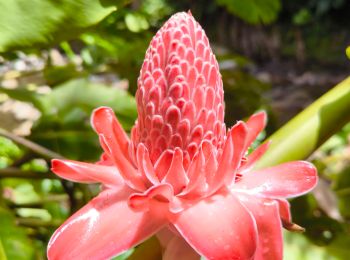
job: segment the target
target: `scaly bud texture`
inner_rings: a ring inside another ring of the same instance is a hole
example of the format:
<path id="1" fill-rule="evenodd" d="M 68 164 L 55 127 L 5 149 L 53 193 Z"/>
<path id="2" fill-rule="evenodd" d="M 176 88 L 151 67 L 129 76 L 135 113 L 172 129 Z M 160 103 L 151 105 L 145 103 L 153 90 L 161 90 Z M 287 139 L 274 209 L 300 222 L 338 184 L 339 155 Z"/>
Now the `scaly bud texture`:
<path id="1" fill-rule="evenodd" d="M 100 161 L 94 164 L 67 160 L 52 160 L 52 171 L 61 177 L 73 181 L 87 183 L 103 183 L 103 191 L 95 198 L 66 221 L 53 235 L 48 245 L 48 259 L 108 259 L 140 243 L 155 233 L 164 247 L 164 259 L 199 259 L 201 254 L 208 259 L 272 259 L 281 260 L 283 255 L 282 223 L 289 228 L 293 226 L 291 219 L 287 198 L 302 194 L 313 188 L 317 181 L 316 169 L 310 164 L 302 161 L 292 162 L 254 172 L 253 166 L 268 148 L 268 144 L 263 144 L 246 157 L 246 151 L 266 125 L 266 115 L 263 111 L 250 117 L 247 122 L 240 121 L 226 132 L 224 121 L 223 88 L 218 66 L 203 30 L 189 13 L 178 13 L 171 17 L 151 41 L 140 74 L 136 96 L 139 116 L 129 139 L 110 108 L 102 107 L 95 110 L 91 119 L 92 126 L 99 136 L 101 145 L 104 151 Z"/>
<path id="2" fill-rule="evenodd" d="M 210 141 L 215 147 L 219 148 L 223 145 L 225 134 L 224 116 L 223 89 L 221 77 L 216 59 L 210 48 L 208 39 L 200 25 L 194 20 L 192 16 L 185 13 L 178 13 L 166 22 L 153 38 L 147 51 L 138 82 L 138 89 L 136 95 L 139 116 L 133 132 L 132 139 L 135 144 L 144 143 L 149 151 L 152 162 L 156 161 L 164 150 L 179 147 L 184 153 L 184 160 L 187 167 L 189 162 L 198 150 L 200 143 L 204 140 Z"/>

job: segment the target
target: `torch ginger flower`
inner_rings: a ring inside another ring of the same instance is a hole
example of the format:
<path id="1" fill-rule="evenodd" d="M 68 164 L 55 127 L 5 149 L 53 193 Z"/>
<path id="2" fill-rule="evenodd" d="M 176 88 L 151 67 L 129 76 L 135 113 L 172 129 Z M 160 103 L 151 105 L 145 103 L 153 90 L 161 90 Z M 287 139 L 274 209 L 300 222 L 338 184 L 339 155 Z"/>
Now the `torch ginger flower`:
<path id="1" fill-rule="evenodd" d="M 317 181 L 316 169 L 308 162 L 296 161 L 261 170 L 254 170 L 253 166 L 269 146 L 265 143 L 246 157 L 247 150 L 265 126 L 266 116 L 264 112 L 256 113 L 246 122 L 240 121 L 227 131 L 224 121 L 224 106 L 222 82 L 218 64 L 203 30 L 190 14 L 179 13 L 172 16 L 153 38 L 149 47 L 139 76 L 136 96 L 138 112 L 138 118 L 129 139 L 110 108 L 100 107 L 93 112 L 91 123 L 98 135 L 104 152 L 100 161 L 94 164 L 67 160 L 52 160 L 52 170 L 61 177 L 73 181 L 87 183 L 101 183 L 104 187 L 100 194 L 67 220 L 53 235 L 48 246 L 48 259 L 107 259 L 139 244 L 155 233 L 165 247 L 163 259 L 199 259 L 200 254 L 208 259 L 282 259 L 282 223 L 291 224 L 291 219 L 287 199 L 311 191 Z"/>

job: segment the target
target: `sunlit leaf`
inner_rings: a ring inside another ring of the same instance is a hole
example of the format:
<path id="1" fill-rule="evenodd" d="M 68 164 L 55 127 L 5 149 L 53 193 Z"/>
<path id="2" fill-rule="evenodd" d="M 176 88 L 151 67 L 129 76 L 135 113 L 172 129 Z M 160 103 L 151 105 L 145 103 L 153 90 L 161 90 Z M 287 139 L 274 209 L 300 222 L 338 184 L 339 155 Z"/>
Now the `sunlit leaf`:
<path id="1" fill-rule="evenodd" d="M 310 242 L 303 236 L 299 234 L 285 232 L 284 237 L 285 242 L 284 245 L 284 260 L 313 260 L 315 259 L 334 260 L 338 259 L 325 251 L 322 247 L 315 246 Z"/>
<path id="2" fill-rule="evenodd" d="M 88 28 L 97 23 L 116 9 L 116 5 L 122 1 L 86 0 L 62 0 L 58 2 L 54 1 L 30 0 L 32 1 L 22 0 L 12 0 L 10 1 L 0 1 L 0 52 L 26 47 L 32 47 L 35 45 L 46 45 L 70 38 L 76 37 L 78 33 Z"/>
<path id="3" fill-rule="evenodd" d="M 272 142 L 268 151 L 257 164 L 258 168 L 274 165 L 287 161 L 298 160 L 307 158 L 310 154 L 327 140 L 331 136 L 343 127 L 346 123 L 350 121 L 350 77 L 340 83 L 334 88 L 317 100 L 276 132 L 272 136 L 267 139 Z"/>
<path id="4" fill-rule="evenodd" d="M 0 238 L 0 259 L 4 260 L 8 260 L 7 259 L 4 248 L 3 249 L 2 243 Z"/>
<path id="5" fill-rule="evenodd" d="M 149 28 L 149 26 L 148 22 L 145 17 L 140 14 L 138 14 L 128 13 L 125 17 L 125 23 L 128 29 L 133 32 L 139 32 L 143 30 L 145 30 Z"/>
<path id="6" fill-rule="evenodd" d="M 126 91 L 116 88 L 108 87 L 104 85 L 96 83 L 93 83 L 85 79 L 76 79 L 56 87 L 51 93 L 41 98 L 41 102 L 45 108 L 44 113 L 48 116 L 50 115 L 59 117 L 60 120 L 68 122 L 72 120 L 77 120 L 81 122 L 81 118 L 75 118 L 72 114 L 72 119 L 68 118 L 71 113 L 81 113 L 76 110 L 78 108 L 89 116 L 93 109 L 99 106 L 109 106 L 114 110 L 121 121 L 130 127 L 136 117 L 136 104 L 133 97 L 129 95 Z"/>
<path id="7" fill-rule="evenodd" d="M 114 87 L 109 87 L 102 84 L 93 83 L 85 79 L 75 79 L 55 87 L 51 93 L 39 97 L 42 115 L 39 122 L 34 128 L 31 138 L 42 145 L 51 149 L 69 158 L 76 159 L 96 159 L 101 153 L 97 135 L 92 129 L 90 125 L 90 117 L 92 110 L 100 106 L 109 106 L 114 110 L 119 120 L 126 130 L 130 130 L 137 116 L 135 100 L 132 96 L 125 91 Z"/>

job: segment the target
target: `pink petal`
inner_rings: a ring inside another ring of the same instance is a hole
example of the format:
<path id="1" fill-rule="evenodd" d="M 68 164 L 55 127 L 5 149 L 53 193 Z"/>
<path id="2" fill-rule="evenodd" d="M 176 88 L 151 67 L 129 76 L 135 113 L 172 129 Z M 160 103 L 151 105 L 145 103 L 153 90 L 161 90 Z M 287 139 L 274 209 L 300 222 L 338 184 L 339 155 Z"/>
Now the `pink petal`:
<path id="1" fill-rule="evenodd" d="M 152 202 L 152 200 L 157 201 L 161 203 L 168 203 L 172 201 L 173 200 L 174 192 L 172 187 L 168 184 L 160 184 L 156 186 L 153 186 L 149 189 L 143 193 L 135 193 L 131 195 L 128 201 L 129 206 L 135 210 L 139 211 L 142 210 L 148 210 Z"/>
<path id="2" fill-rule="evenodd" d="M 135 169 L 130 161 L 129 154 L 128 146 L 129 140 L 125 132 L 116 118 L 112 109 L 106 107 L 102 107 L 94 110 L 91 120 L 93 126 L 96 132 L 99 134 L 101 146 L 110 158 L 112 158 L 115 165 L 118 169 L 120 174 L 128 185 L 132 188 L 140 191 L 145 189 L 144 180 L 142 175 Z"/>
<path id="3" fill-rule="evenodd" d="M 186 173 L 183 167 L 183 154 L 181 149 L 177 147 L 176 146 L 174 153 L 171 164 L 166 176 L 165 177 L 162 182 L 171 184 L 174 190 L 175 194 L 177 194 L 183 190 L 186 186 L 188 182 L 187 178 Z"/>
<path id="4" fill-rule="evenodd" d="M 124 189 L 116 190 L 107 189 L 100 194 L 66 221 L 52 236 L 48 245 L 48 257 L 50 260 L 63 259 L 67 260 L 80 259 L 106 259 L 119 254 L 132 247 L 142 242 L 162 228 L 166 223 L 165 214 L 159 214 L 159 210 L 152 210 L 145 212 L 135 212 L 127 205 L 126 200 L 130 193 L 129 187 Z"/>
<path id="5" fill-rule="evenodd" d="M 112 166 L 114 165 L 113 160 L 107 155 L 109 154 L 103 153 L 102 154 L 100 157 L 100 160 L 97 162 L 95 163 L 101 165 Z"/>
<path id="6" fill-rule="evenodd" d="M 112 136 L 113 134 L 116 139 L 115 140 L 121 148 L 123 154 L 127 154 L 128 152 L 128 148 L 129 138 L 125 131 L 123 129 L 121 125 L 118 121 L 112 109 L 108 107 L 100 107 L 96 109 L 95 109 L 91 117 L 91 123 L 93 127 L 97 133 L 106 133 L 106 130 L 110 130 Z"/>
<path id="7" fill-rule="evenodd" d="M 112 166 L 108 166 L 88 163 L 81 162 L 69 160 L 52 159 L 52 167 L 51 169 L 54 173 L 63 178 L 71 181 L 85 183 L 94 183 L 98 182 L 102 183 L 107 186 L 119 186 L 124 184 L 124 182 L 116 168 Z"/>
<path id="8" fill-rule="evenodd" d="M 261 259 L 274 259 L 278 260 L 283 258 L 283 245 L 282 228 L 278 204 L 275 200 L 261 198 L 254 196 L 246 195 L 242 193 L 238 193 L 238 196 L 241 202 L 253 215 L 255 219 L 257 226 L 259 239 L 257 253 L 254 259 L 256 260 Z"/>
<path id="9" fill-rule="evenodd" d="M 263 156 L 269 147 L 270 143 L 271 142 L 267 142 L 261 145 L 250 154 L 247 159 L 247 162 L 239 168 L 239 173 L 244 174 L 244 172 L 251 170 L 254 166 L 257 161 Z"/>
<path id="10" fill-rule="evenodd" d="M 246 124 L 248 128 L 247 145 L 247 149 L 250 146 L 257 137 L 259 134 L 265 127 L 267 120 L 267 116 L 265 111 L 261 111 L 251 116 L 246 123 Z"/>
<path id="11" fill-rule="evenodd" d="M 246 173 L 240 181 L 233 186 L 234 189 L 241 189 L 250 190 L 255 193 L 261 193 L 267 196 L 271 196 L 277 198 L 288 198 L 302 195 L 314 188 L 317 183 L 317 171 L 313 165 L 304 161 L 295 161 L 286 163 L 276 166 L 252 172 Z"/>
<path id="12" fill-rule="evenodd" d="M 179 232 L 190 245 L 201 255 L 209 259 L 251 259 L 255 252 L 257 244 L 257 232 L 256 225 L 252 216 L 233 194 L 226 193 L 222 193 L 203 200 L 178 214 L 172 221 Z"/>
<path id="13" fill-rule="evenodd" d="M 287 223 L 291 223 L 292 221 L 292 219 L 290 209 L 290 203 L 285 199 L 277 199 L 276 201 L 278 202 L 279 208 L 280 217 L 282 220 L 283 221 Z"/>
<path id="14" fill-rule="evenodd" d="M 243 122 L 239 122 L 233 126 L 228 136 L 226 141 L 218 168 L 214 177 L 212 181 L 209 181 L 210 189 L 210 194 L 214 193 L 225 183 L 231 183 L 235 176 L 236 171 L 239 166 L 245 151 L 247 131 L 247 126 Z"/>
<path id="15" fill-rule="evenodd" d="M 185 260 L 200 260 L 201 257 L 196 252 L 183 238 L 176 235 L 173 236 L 173 237 L 168 243 L 164 252 L 162 260 L 180 260 L 178 259 Z"/>
<path id="16" fill-rule="evenodd" d="M 137 154 L 138 167 L 141 172 L 147 179 L 149 181 L 154 185 L 155 185 L 159 184 L 159 180 L 157 176 L 156 175 L 153 165 L 149 157 L 149 154 L 147 149 L 144 145 L 143 143 L 138 144 L 136 155 Z"/>
<path id="17" fill-rule="evenodd" d="M 185 189 L 177 196 L 182 197 L 189 199 L 195 199 L 195 197 L 202 196 L 203 194 L 206 190 L 207 186 L 206 182 L 205 163 L 205 158 L 203 150 L 203 144 L 207 142 L 205 141 L 204 141 L 199 148 L 198 152 L 193 158 L 187 174 L 189 178 L 189 181 Z"/>
<path id="18" fill-rule="evenodd" d="M 167 227 L 165 227 L 159 231 L 157 232 L 156 236 L 158 239 L 162 247 L 165 249 L 166 247 L 175 235 L 176 235 L 175 232 L 171 231 L 168 225 Z M 171 225 L 174 230 L 175 228 Z M 177 232 L 176 229 L 175 231 Z"/>
<path id="19" fill-rule="evenodd" d="M 154 166 L 156 174 L 161 181 L 164 178 L 168 171 L 172 161 L 173 155 L 173 151 L 168 149 L 161 154 L 161 155 L 156 162 Z"/>

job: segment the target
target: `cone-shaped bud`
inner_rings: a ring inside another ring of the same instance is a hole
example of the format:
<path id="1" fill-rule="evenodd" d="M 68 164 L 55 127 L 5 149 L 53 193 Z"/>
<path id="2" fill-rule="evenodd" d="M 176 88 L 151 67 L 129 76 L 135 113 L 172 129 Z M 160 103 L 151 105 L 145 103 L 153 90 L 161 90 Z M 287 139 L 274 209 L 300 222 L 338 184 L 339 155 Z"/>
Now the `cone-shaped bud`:
<path id="1" fill-rule="evenodd" d="M 209 41 L 200 25 L 194 19 L 191 14 L 182 12 L 171 17 L 153 38 L 147 51 L 138 81 L 138 89 L 136 95 L 138 110 L 138 119 L 132 133 L 133 144 L 144 143 L 150 154 L 150 158 L 154 162 L 158 159 L 162 152 L 168 149 L 174 150 L 178 146 L 184 153 L 184 160 L 192 159 L 202 141 L 208 140 L 217 148 L 222 146 L 225 134 L 223 92 L 222 81 L 217 61 L 209 45 Z"/>

